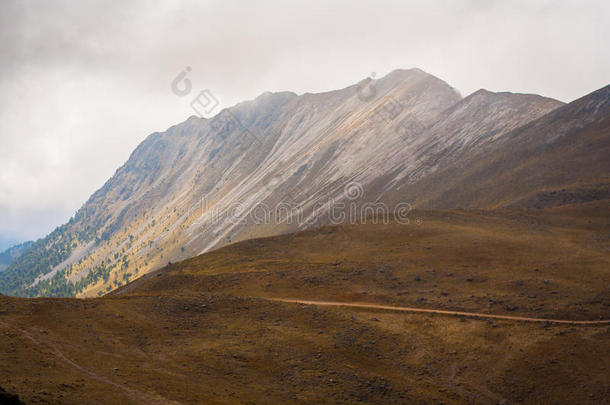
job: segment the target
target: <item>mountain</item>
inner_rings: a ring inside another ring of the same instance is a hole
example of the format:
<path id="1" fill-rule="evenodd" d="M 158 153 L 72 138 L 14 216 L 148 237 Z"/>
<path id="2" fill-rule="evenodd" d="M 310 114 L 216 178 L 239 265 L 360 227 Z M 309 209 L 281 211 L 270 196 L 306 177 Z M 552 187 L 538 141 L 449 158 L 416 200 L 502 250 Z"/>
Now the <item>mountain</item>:
<path id="1" fill-rule="evenodd" d="M 0 250 L 3 251 L 7 249 L 20 243 L 20 241 L 15 239 L 15 238 L 7 236 L 0 234 Z"/>
<path id="2" fill-rule="evenodd" d="M 592 93 L 539 118 L 481 147 L 468 150 L 466 155 L 454 160 L 440 170 L 412 185 L 411 194 L 420 204 L 429 208 L 451 208 L 548 207 L 579 203 L 610 200 L 610 108 L 610 85 Z"/>
<path id="3" fill-rule="evenodd" d="M 161 133 L 152 134 L 136 148 L 128 160 L 102 188 L 95 192 L 69 222 L 39 241 L 0 275 L 0 293 L 19 295 L 101 295 L 170 262 L 190 257 L 237 241 L 316 227 L 339 219 L 347 222 L 352 204 L 363 211 L 367 203 L 385 204 L 391 209 L 417 207 L 452 207 L 494 208 L 500 206 L 536 206 L 541 197 L 532 198 L 533 194 L 583 189 L 587 199 L 603 199 L 599 188 L 608 172 L 598 147 L 608 135 L 594 129 L 607 121 L 607 91 L 588 96 L 598 102 L 578 100 L 567 105 L 555 100 L 535 95 L 496 93 L 480 90 L 464 98 L 445 82 L 418 69 L 395 71 L 377 80 L 368 79 L 344 89 L 318 94 L 268 93 L 224 110 L 211 119 L 193 117 Z M 543 164 L 536 168 L 540 181 L 527 174 L 540 151 L 544 152 Z M 589 147 L 596 163 L 593 171 L 587 171 L 584 159 Z M 510 182 L 510 169 L 526 180 L 520 188 Z M 563 142 L 579 141 L 580 158 Z M 557 179 L 551 191 L 543 188 L 553 174 Z M 559 169 L 551 165 L 558 160 L 569 165 Z M 587 132 L 592 141 L 582 141 L 579 135 Z"/>
<path id="4" fill-rule="evenodd" d="M 4 252 L 0 253 L 0 272 L 7 268 L 11 263 L 25 252 L 34 242 L 29 241 L 11 247 L 5 250 Z"/>

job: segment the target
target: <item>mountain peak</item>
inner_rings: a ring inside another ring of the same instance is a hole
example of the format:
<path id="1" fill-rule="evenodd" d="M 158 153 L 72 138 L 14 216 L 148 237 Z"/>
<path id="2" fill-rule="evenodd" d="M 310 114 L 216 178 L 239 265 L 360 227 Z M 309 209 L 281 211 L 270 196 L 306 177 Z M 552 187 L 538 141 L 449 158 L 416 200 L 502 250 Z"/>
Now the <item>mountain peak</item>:
<path id="1" fill-rule="evenodd" d="M 322 93 L 297 95 L 292 92 L 264 92 L 254 99 L 234 105 L 207 120 L 194 116 L 164 132 L 152 134 L 136 148 L 127 162 L 89 199 L 72 220 L 30 248 L 0 273 L 0 291 L 23 295 L 98 295 L 164 264 L 246 238 L 250 235 L 269 235 L 293 228 L 274 225 L 261 228 L 250 221 L 245 223 L 226 220 L 237 201 L 247 210 L 256 208 L 258 204 L 275 204 L 287 198 L 311 211 L 312 197 L 323 190 L 330 198 L 340 198 L 344 191 L 339 179 L 356 179 L 381 202 L 404 201 L 454 201 L 453 208 L 467 199 L 457 191 L 452 199 L 444 191 L 454 183 L 439 175 L 437 182 L 434 172 L 454 174 L 452 168 L 475 160 L 477 151 L 487 151 L 509 142 L 518 152 L 522 146 L 548 144 L 554 141 L 554 134 L 581 127 L 583 116 L 606 117 L 609 88 L 603 89 L 537 123 L 534 132 L 532 122 L 546 116 L 562 103 L 538 96 L 491 92 L 483 88 L 464 99 L 446 82 L 417 68 L 395 70 L 377 80 L 369 79 L 370 92 L 364 93 L 359 85 Z M 426 180 L 430 188 L 421 196 L 405 194 L 422 190 L 408 187 L 416 181 Z M 381 191 L 377 186 L 383 182 L 399 186 Z M 214 207 L 205 214 L 202 197 Z M 527 137 L 508 136 L 523 132 Z M 543 125 L 551 119 L 554 125 Z"/>
<path id="2" fill-rule="evenodd" d="M 495 94 L 495 93 L 483 88 L 481 88 L 474 92 L 466 98 L 474 96 L 488 95 Z"/>
<path id="3" fill-rule="evenodd" d="M 283 99 L 295 97 L 297 96 L 297 94 L 291 91 L 281 91 L 277 92 L 265 91 L 254 99 L 258 101 L 262 100 Z"/>
<path id="4" fill-rule="evenodd" d="M 394 70 L 383 77 L 375 81 L 381 88 L 387 88 L 402 87 L 411 91 L 414 89 L 419 92 L 425 92 L 431 94 L 438 93 L 437 96 L 442 97 L 441 93 L 445 93 L 445 96 L 449 94 L 456 102 L 462 98 L 458 90 L 453 87 L 443 80 L 418 68 L 413 68 L 409 69 L 398 69 Z"/>
<path id="5" fill-rule="evenodd" d="M 393 82 L 406 80 L 419 79 L 426 77 L 429 78 L 439 79 L 433 75 L 426 72 L 418 68 L 411 68 L 409 69 L 396 69 L 384 76 L 379 79 L 381 81 L 389 81 Z"/>

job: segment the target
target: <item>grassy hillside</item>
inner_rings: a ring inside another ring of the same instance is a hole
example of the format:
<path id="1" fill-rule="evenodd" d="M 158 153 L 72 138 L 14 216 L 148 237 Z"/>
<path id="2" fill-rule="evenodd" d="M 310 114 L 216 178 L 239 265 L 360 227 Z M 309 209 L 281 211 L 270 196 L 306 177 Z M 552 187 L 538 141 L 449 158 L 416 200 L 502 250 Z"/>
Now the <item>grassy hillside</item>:
<path id="1" fill-rule="evenodd" d="M 412 224 L 361 224 L 323 228 L 295 234 L 242 242 L 168 267 L 145 276 L 107 296 L 93 299 L 21 299 L 0 297 L 1 387 L 30 403 L 110 403 L 309 403 L 313 402 L 424 403 L 601 403 L 609 391 L 610 337 L 608 325 L 582 326 L 492 320 L 355 308 L 307 306 L 266 300 L 272 297 L 365 302 L 489 313 L 572 319 L 610 319 L 610 286 L 609 208 L 587 205 L 542 211 L 513 210 L 492 213 L 467 211 L 414 212 Z"/>

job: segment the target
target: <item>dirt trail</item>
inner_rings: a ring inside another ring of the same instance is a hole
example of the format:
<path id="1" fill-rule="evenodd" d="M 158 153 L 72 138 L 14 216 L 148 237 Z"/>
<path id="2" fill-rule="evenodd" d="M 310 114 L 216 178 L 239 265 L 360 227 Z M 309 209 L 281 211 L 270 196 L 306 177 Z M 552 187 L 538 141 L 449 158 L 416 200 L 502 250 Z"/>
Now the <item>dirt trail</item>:
<path id="1" fill-rule="evenodd" d="M 147 404 L 180 404 L 179 402 L 173 401 L 152 393 L 143 392 L 124 386 L 81 366 L 65 356 L 62 352 L 49 342 L 44 342 L 34 336 L 29 332 L 20 328 L 8 324 L 0 320 L 0 325 L 7 329 L 16 331 L 36 345 L 48 351 L 53 355 L 70 366 L 91 378 L 98 381 L 118 389 L 126 393 L 130 398 L 136 402 Z"/>
<path id="2" fill-rule="evenodd" d="M 497 315 L 482 313 L 420 308 L 410 307 L 401 307 L 375 304 L 356 302 L 342 302 L 320 301 L 280 298 L 263 298 L 272 301 L 309 305 L 326 306 L 353 307 L 357 308 L 374 309 L 418 313 L 441 314 L 446 315 L 479 318 L 533 322 L 551 323 L 577 325 L 603 325 L 610 324 L 610 320 L 598 320 L 584 321 L 556 319 L 536 318 L 505 315 Z"/>

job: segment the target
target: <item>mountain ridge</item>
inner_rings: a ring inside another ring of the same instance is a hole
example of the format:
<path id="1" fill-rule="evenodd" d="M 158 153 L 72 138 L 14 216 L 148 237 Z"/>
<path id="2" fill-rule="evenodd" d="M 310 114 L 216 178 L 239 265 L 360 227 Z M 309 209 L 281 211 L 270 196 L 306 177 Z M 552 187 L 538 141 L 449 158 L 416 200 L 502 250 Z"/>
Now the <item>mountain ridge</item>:
<path id="1" fill-rule="evenodd" d="M 487 150 L 495 151 L 518 130 L 566 106 L 559 101 L 535 95 L 479 90 L 463 98 L 447 83 L 418 69 L 394 71 L 379 79 L 364 81 L 342 89 L 320 93 L 264 92 L 256 98 L 222 110 L 210 119 L 191 117 L 165 131 L 152 133 L 133 151 L 129 158 L 101 188 L 94 193 L 71 220 L 35 246 L 0 278 L 0 292 L 22 295 L 100 295 L 171 261 L 183 259 L 240 240 L 288 232 L 324 224 L 324 218 L 312 224 L 291 224 L 273 219 L 269 224 L 233 223 L 230 217 L 238 204 L 246 211 L 263 204 L 273 207 L 282 202 L 299 205 L 303 218 L 311 218 L 320 199 L 345 200 L 344 188 L 351 181 L 362 187 L 361 201 L 377 201 L 393 205 L 404 202 L 425 207 L 439 206 L 435 201 L 445 198 L 455 208 L 464 202 L 447 196 L 456 180 L 447 181 L 447 176 Z M 51 279 L 40 281 L 40 277 L 55 271 Z M 478 209 L 485 205 L 470 204 Z"/>
<path id="2" fill-rule="evenodd" d="M 489 189 L 491 185 L 482 183 L 486 179 L 498 179 L 499 171 L 510 172 L 509 165 L 517 165 L 525 160 L 523 153 L 527 153 L 534 161 L 530 165 L 554 164 L 554 170 L 535 172 L 539 180 L 529 193 L 544 189 L 555 189 L 559 191 L 570 187 L 573 182 L 599 182 L 601 195 L 608 195 L 608 190 L 610 167 L 605 156 L 610 152 L 608 140 L 610 129 L 608 117 L 610 113 L 610 86 L 606 86 L 559 108 L 510 132 L 489 150 L 479 151 L 466 162 L 462 161 L 459 174 L 449 166 L 444 173 L 438 173 L 417 186 L 421 188 L 430 188 L 426 183 L 443 182 L 452 178 L 453 186 L 436 197 L 436 202 L 422 205 L 432 208 L 445 208 L 459 206 L 473 206 L 465 200 L 459 201 L 453 198 L 458 195 L 457 189 L 468 189 L 471 193 L 476 189 L 482 190 Z M 521 172 L 511 183 L 515 187 L 504 187 L 504 192 L 521 189 L 532 180 L 531 174 Z M 553 148 L 559 148 L 571 139 L 572 144 L 561 151 L 563 158 L 559 159 L 556 155 L 548 156 Z M 516 201 L 503 203 L 498 201 L 486 203 L 491 207 L 521 205 Z M 572 161 L 569 171 L 561 162 Z M 592 133 L 586 132 L 592 124 L 596 128 Z M 587 166 L 597 164 L 589 174 Z M 596 147 L 591 147 L 590 142 L 596 142 Z M 462 178 L 458 183 L 455 178 Z M 540 204 L 534 203 L 539 208 Z"/>
<path id="3" fill-rule="evenodd" d="M 26 250 L 34 243 L 31 241 L 26 241 L 13 246 L 8 248 L 2 252 L 0 252 L 0 272 L 4 270 L 8 265 L 22 254 Z"/>

